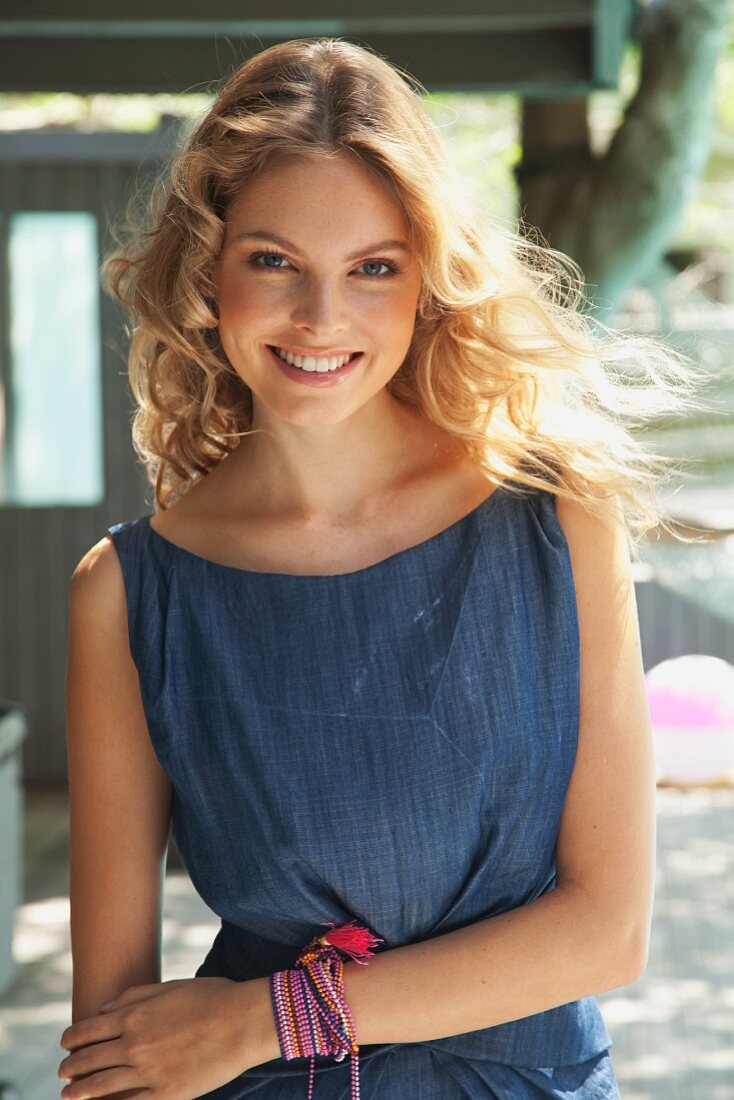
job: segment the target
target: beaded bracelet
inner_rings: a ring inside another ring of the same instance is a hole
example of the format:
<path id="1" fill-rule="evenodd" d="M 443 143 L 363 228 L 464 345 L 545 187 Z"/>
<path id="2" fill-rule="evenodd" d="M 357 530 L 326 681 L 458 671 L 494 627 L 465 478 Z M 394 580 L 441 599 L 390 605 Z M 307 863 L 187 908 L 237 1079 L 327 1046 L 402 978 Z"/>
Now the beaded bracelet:
<path id="1" fill-rule="evenodd" d="M 351 1057 L 351 1100 L 360 1100 L 358 1060 L 359 1047 L 353 1020 L 344 997 L 343 962 L 338 953 L 337 948 L 362 965 L 373 952 L 369 949 L 384 941 L 353 921 L 336 929 L 333 922 L 321 922 L 331 926 L 332 931 L 313 938 L 301 951 L 293 968 L 270 974 L 270 992 L 281 1054 L 285 1060 L 306 1056 L 311 1058 L 307 1099 L 312 1099 L 315 1068 L 315 1053 L 329 1055 L 341 1062 L 348 1052 Z"/>

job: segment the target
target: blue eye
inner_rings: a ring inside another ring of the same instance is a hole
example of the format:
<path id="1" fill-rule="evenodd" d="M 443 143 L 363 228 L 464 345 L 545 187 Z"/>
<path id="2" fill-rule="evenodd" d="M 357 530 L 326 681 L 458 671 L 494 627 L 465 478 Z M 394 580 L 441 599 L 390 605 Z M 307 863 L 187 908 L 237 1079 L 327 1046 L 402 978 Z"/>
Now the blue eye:
<path id="1" fill-rule="evenodd" d="M 281 253 L 272 251 L 256 252 L 249 258 L 253 266 L 258 267 L 264 267 L 269 270 L 280 270 L 280 267 L 274 267 L 268 264 L 264 265 L 258 262 L 261 257 L 275 257 L 281 259 L 285 259 L 285 256 Z"/>
<path id="2" fill-rule="evenodd" d="M 387 275 L 375 276 L 378 278 L 385 278 L 390 276 L 388 275 L 396 274 L 398 270 L 397 266 L 392 262 L 388 260 L 376 259 L 366 261 L 362 266 L 366 266 L 369 264 L 375 264 L 389 268 Z"/>
<path id="3" fill-rule="evenodd" d="M 266 263 L 260 263 L 261 259 L 267 257 L 274 257 L 280 260 L 286 260 L 285 254 L 272 250 L 255 252 L 250 258 L 250 263 L 254 267 L 271 271 L 288 270 L 281 265 L 273 265 Z M 387 259 L 380 259 L 376 258 L 364 262 L 361 266 L 374 265 L 385 266 L 388 270 L 385 274 L 367 275 L 367 278 L 373 281 L 377 281 L 391 276 L 397 274 L 399 270 L 396 264 Z"/>

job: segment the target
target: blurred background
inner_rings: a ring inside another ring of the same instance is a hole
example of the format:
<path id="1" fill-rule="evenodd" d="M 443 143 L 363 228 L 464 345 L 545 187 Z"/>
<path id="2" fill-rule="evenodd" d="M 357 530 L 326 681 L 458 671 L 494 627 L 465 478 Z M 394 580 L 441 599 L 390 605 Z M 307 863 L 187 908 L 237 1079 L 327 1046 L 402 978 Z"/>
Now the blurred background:
<path id="1" fill-rule="evenodd" d="M 71 1020 L 68 878 L 68 818 L 64 698 L 69 583 L 76 563 L 114 522 L 153 512 L 144 473 L 132 449 L 123 315 L 100 288 L 99 265 L 111 243 L 108 230 L 134 192 L 148 188 L 213 98 L 213 86 L 251 55 L 278 41 L 331 34 L 370 47 L 423 82 L 427 109 L 439 125 L 478 202 L 489 212 L 533 230 L 581 265 L 595 315 L 624 331 L 662 336 L 706 366 L 705 412 L 652 424 L 651 435 L 661 451 L 681 458 L 681 474 L 660 490 L 672 521 L 701 540 L 693 547 L 655 538 L 633 566 L 658 763 L 658 868 L 651 959 L 640 981 L 598 997 L 614 1042 L 612 1057 L 625 1100 L 734 1100 L 734 321 L 734 13 L 728 0 L 428 0 L 248 3 L 208 0 L 206 17 L 190 0 L 127 0 L 124 16 L 109 0 L 3 0 L 0 29 L 0 828 L 0 1099 L 47 1100 L 59 1095 L 59 1037 Z M 194 975 L 219 922 L 196 895 L 171 841 L 163 918 L 163 980 Z"/>

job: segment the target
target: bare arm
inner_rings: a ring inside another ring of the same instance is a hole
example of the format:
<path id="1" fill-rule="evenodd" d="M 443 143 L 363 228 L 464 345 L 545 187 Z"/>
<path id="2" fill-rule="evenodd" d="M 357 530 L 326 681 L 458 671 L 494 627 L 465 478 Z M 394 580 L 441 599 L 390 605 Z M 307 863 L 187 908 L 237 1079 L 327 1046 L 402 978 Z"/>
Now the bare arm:
<path id="1" fill-rule="evenodd" d="M 73 965 L 72 1022 L 97 1014 L 101 1005 L 131 985 L 160 982 L 160 937 L 162 889 L 170 819 L 171 791 L 169 781 L 153 752 L 143 711 L 137 672 L 129 650 L 127 613 L 122 571 L 115 547 L 106 537 L 89 551 L 77 566 L 71 581 L 67 683 L 67 735 L 71 844 L 70 874 L 71 938 Z"/>
<path id="2" fill-rule="evenodd" d="M 645 971 L 653 900 L 655 837 L 655 787 L 654 754 L 639 639 L 639 630 L 626 536 L 565 501 L 558 501 L 557 514 L 569 542 L 579 618 L 581 654 L 581 699 L 578 751 L 564 806 L 556 848 L 557 888 L 531 903 L 424 942 L 374 954 L 367 966 L 346 962 L 344 991 L 360 1044 L 426 1041 L 497 1025 L 630 983 Z M 278 1057 L 277 1039 L 263 981 L 261 1007 L 264 1060 Z"/>

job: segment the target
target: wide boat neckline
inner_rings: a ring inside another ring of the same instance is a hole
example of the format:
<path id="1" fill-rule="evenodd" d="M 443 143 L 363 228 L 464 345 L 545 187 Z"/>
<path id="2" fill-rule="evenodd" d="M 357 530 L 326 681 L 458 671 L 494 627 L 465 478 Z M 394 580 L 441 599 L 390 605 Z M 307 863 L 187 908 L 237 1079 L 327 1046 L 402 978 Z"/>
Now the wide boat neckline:
<path id="1" fill-rule="evenodd" d="M 251 577 L 287 578 L 296 581 L 319 580 L 332 580 L 360 576 L 376 571 L 389 564 L 432 545 L 486 510 L 488 514 L 502 492 L 503 486 L 499 484 L 490 494 L 463 516 L 433 535 L 411 546 L 394 552 L 376 563 L 348 572 L 327 574 L 297 574 L 255 570 L 219 563 L 188 550 L 172 541 L 153 528 L 150 522 L 152 515 L 141 517 L 153 537 L 168 547 L 171 552 L 197 562 L 203 563 L 211 569 Z"/>

